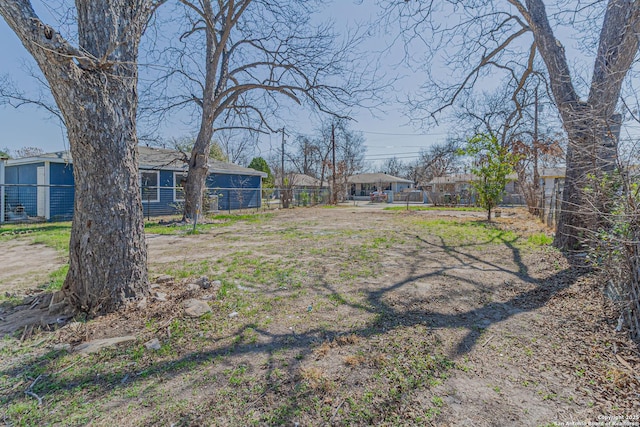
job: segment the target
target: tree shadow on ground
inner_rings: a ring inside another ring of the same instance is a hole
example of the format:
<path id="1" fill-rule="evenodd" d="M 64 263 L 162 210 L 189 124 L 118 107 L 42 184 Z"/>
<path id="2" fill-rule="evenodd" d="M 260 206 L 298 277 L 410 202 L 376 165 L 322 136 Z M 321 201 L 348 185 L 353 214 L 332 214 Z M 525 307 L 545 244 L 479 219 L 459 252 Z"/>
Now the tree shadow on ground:
<path id="1" fill-rule="evenodd" d="M 535 310 L 547 304 L 554 295 L 575 283 L 582 270 L 570 267 L 543 279 L 532 277 L 515 242 L 500 239 L 517 269 L 511 270 L 499 264 L 482 259 L 473 248 L 489 242 L 482 242 L 471 245 L 449 245 L 442 239 L 436 242 L 419 236 L 414 236 L 418 245 L 414 250 L 405 252 L 415 267 L 408 267 L 404 278 L 386 286 L 365 292 L 365 303 L 353 303 L 325 279 L 320 286 L 344 305 L 375 315 L 373 320 L 362 326 L 348 329 L 313 327 L 301 333 L 294 332 L 273 333 L 253 323 L 243 324 L 223 338 L 211 343 L 214 349 L 195 351 L 175 359 L 156 362 L 140 371 L 126 364 L 115 370 L 100 366 L 61 378 L 53 369 L 56 359 L 67 353 L 63 351 L 52 351 L 36 358 L 27 358 L 0 372 L 0 377 L 12 377 L 39 378 L 37 386 L 32 383 L 28 390 L 42 398 L 51 393 L 74 390 L 88 385 L 99 386 L 101 395 L 128 388 L 141 380 L 151 377 L 167 380 L 209 363 L 222 356 L 265 355 L 269 361 L 266 366 L 264 394 L 282 386 L 274 372 L 276 368 L 273 362 L 276 354 L 285 349 L 298 351 L 297 362 L 310 358 L 313 345 L 347 334 L 368 338 L 386 335 L 401 327 L 423 326 L 429 329 L 465 329 L 467 334 L 457 343 L 453 358 L 469 353 L 477 345 L 483 329 L 504 321 L 517 314 Z M 390 294 L 416 282 L 440 276 L 454 269 L 469 269 L 469 277 L 456 277 L 474 287 L 483 288 L 483 283 L 472 276 L 481 266 L 490 268 L 534 286 L 534 288 L 521 292 L 504 302 L 489 302 L 481 306 L 454 314 L 429 310 L 427 301 L 406 300 L 398 308 L 387 299 Z M 426 272 L 419 272 L 418 264 L 429 260 L 429 253 L 435 250 L 451 258 L 451 264 Z M 301 409 L 295 399 L 288 399 L 289 408 L 283 408 L 281 421 L 292 421 L 291 415 Z M 24 395 L 25 390 L 8 390 L 0 394 L 0 401 L 5 404 Z M 260 337 L 259 342 L 246 343 L 233 338 L 242 337 L 248 331 L 254 331 Z M 289 380 L 299 377 L 300 363 L 293 363 L 287 367 Z M 226 340 L 232 342 L 222 345 L 216 344 Z"/>

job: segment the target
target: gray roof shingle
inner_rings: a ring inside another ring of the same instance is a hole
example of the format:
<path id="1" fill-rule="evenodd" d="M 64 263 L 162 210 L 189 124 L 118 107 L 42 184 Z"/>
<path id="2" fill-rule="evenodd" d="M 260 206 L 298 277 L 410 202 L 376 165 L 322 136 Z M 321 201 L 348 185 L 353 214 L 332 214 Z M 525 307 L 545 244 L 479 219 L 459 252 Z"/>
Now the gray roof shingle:
<path id="1" fill-rule="evenodd" d="M 354 175 L 348 178 L 347 182 L 357 184 L 365 184 L 388 183 L 407 183 L 411 184 L 413 181 L 390 175 L 383 173 L 361 173 L 363 174 Z"/>
<path id="2" fill-rule="evenodd" d="M 186 171 L 188 159 L 187 155 L 179 151 L 142 146 L 138 146 L 139 162 L 140 169 L 158 169 L 180 171 Z M 209 173 L 259 176 L 266 177 L 265 173 L 250 168 L 246 168 L 232 163 L 222 162 L 217 160 L 209 159 Z M 49 161 L 57 163 L 72 163 L 72 159 L 69 151 L 59 151 L 61 152 L 47 153 L 32 157 L 28 157 L 8 160 L 6 165 L 19 164 L 26 164 L 45 161 Z"/>

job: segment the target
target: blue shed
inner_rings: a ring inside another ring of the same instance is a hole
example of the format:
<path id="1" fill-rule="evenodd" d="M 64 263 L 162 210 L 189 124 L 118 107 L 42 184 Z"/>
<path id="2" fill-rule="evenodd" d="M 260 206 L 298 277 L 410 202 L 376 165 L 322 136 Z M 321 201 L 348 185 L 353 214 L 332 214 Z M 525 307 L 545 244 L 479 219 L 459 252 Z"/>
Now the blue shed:
<path id="1" fill-rule="evenodd" d="M 7 160 L 5 165 L 4 182 L 4 199 L 5 215 L 10 219 L 18 219 L 22 215 L 26 217 L 39 217 L 51 220 L 70 220 L 73 214 L 74 187 L 73 182 L 73 169 L 69 153 L 65 152 L 43 154 L 38 156 Z"/>
<path id="2" fill-rule="evenodd" d="M 25 217 L 39 217 L 54 221 L 72 219 L 74 198 L 73 163 L 68 151 L 23 158 L 7 160 L 4 169 L 4 199 L 5 215 L 0 220 L 17 219 L 21 214 Z M 139 176 L 144 214 L 153 216 L 176 214 L 181 212 L 184 195 L 182 185 L 187 173 L 186 155 L 178 151 L 139 146 Z M 261 189 L 262 177 L 267 176 L 262 172 L 229 163 L 213 160 L 209 161 L 209 174 L 207 181 L 209 207 L 215 210 L 257 208 L 261 207 Z"/>

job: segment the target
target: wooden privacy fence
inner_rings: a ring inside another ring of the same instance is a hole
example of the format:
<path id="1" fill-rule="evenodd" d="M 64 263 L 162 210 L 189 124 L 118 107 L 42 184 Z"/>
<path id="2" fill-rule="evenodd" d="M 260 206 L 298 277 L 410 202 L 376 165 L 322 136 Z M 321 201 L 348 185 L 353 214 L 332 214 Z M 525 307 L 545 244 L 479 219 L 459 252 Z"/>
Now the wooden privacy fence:
<path id="1" fill-rule="evenodd" d="M 625 318 L 626 322 L 630 329 L 633 340 L 640 340 L 640 242 L 637 241 L 633 243 L 630 255 L 630 261 L 629 263 L 631 271 L 630 278 L 630 282 L 627 286 L 627 299 L 628 303 L 626 308 L 622 313 Z"/>
<path id="2" fill-rule="evenodd" d="M 542 188 L 540 196 L 540 205 L 538 211 L 539 218 L 549 227 L 556 228 L 561 207 L 562 200 L 563 182 L 556 180 L 552 188 Z"/>

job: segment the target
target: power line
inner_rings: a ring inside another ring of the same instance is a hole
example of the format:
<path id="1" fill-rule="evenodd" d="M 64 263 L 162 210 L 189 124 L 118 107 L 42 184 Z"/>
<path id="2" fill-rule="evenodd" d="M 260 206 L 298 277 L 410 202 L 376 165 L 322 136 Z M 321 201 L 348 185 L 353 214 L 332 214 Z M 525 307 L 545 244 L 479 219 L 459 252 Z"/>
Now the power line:
<path id="1" fill-rule="evenodd" d="M 408 148 L 419 149 L 421 150 L 427 148 L 428 146 L 423 145 L 419 145 L 397 146 L 374 146 L 367 143 L 365 145 L 368 149 L 381 150 L 385 149 L 390 150 L 394 150 L 402 148 Z"/>
<path id="2" fill-rule="evenodd" d="M 365 157 L 387 157 L 391 156 L 392 157 L 396 157 L 400 155 L 419 155 L 422 153 L 419 151 L 416 151 L 412 152 L 402 152 L 394 153 L 388 154 L 390 153 L 372 154 L 366 154 Z"/>
<path id="3" fill-rule="evenodd" d="M 421 157 L 417 155 L 415 156 L 406 156 L 402 157 L 396 156 L 383 157 L 377 158 L 369 158 L 365 156 L 364 160 L 376 161 L 380 161 L 389 159 L 393 157 L 394 157 L 399 160 L 404 159 L 418 159 Z"/>
<path id="4" fill-rule="evenodd" d="M 395 136 L 416 136 L 416 137 L 420 136 L 424 137 L 433 136 L 446 136 L 450 134 L 448 133 L 431 133 L 427 134 L 421 133 L 422 134 L 408 133 L 390 133 L 384 132 L 364 131 L 360 130 L 357 132 L 360 132 L 366 134 L 382 135 Z"/>

